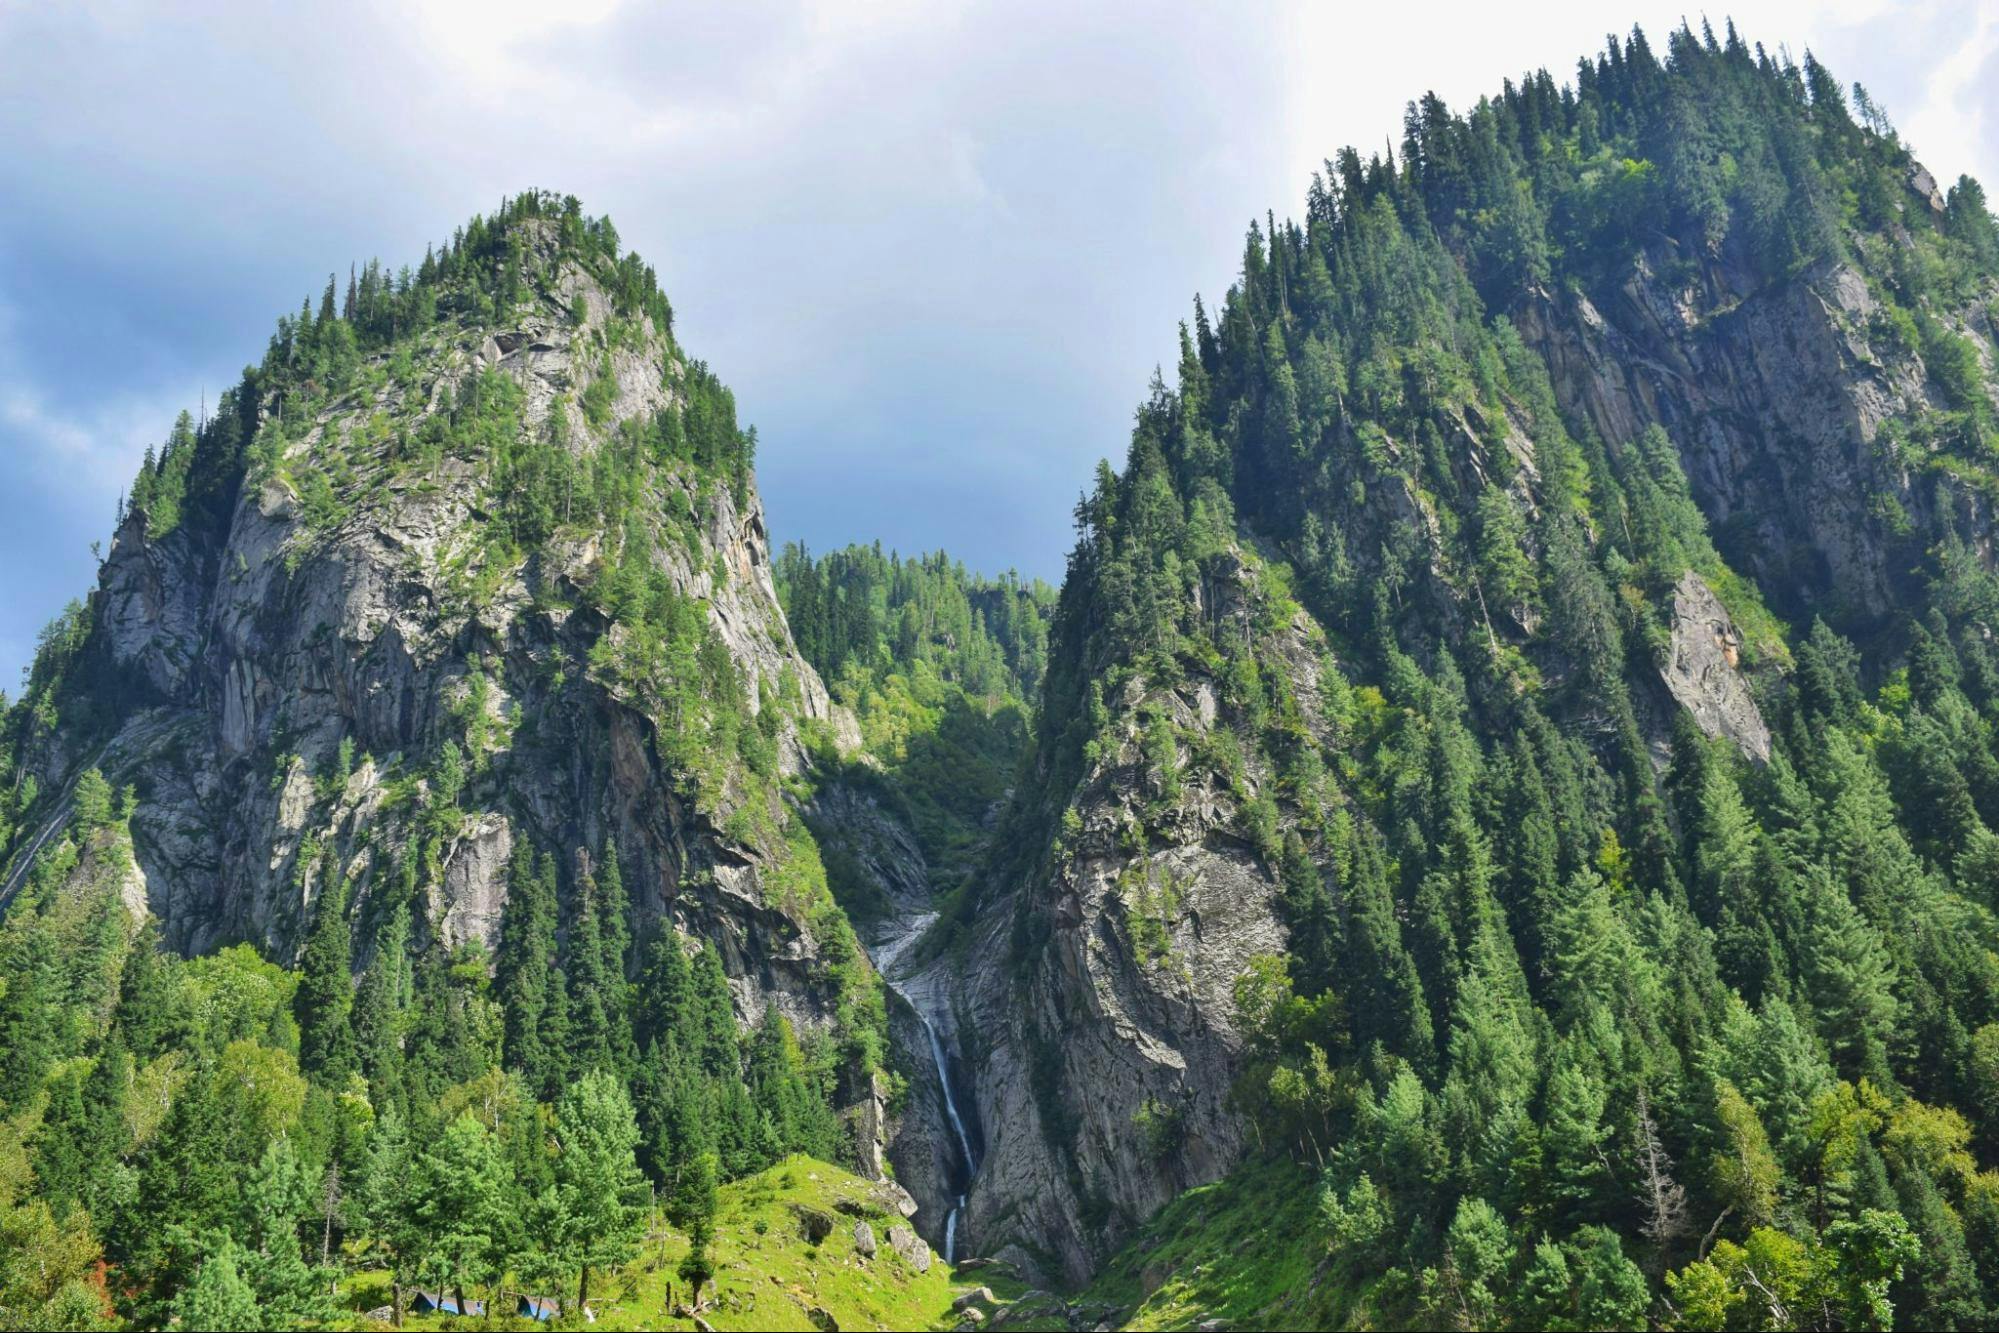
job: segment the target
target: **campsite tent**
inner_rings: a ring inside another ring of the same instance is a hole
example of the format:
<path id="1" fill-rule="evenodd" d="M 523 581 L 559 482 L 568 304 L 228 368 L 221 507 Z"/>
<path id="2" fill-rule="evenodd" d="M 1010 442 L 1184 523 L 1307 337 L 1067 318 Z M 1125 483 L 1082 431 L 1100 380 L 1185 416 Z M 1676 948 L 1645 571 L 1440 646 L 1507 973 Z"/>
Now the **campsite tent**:
<path id="1" fill-rule="evenodd" d="M 457 1297 L 439 1292 L 420 1290 L 416 1293 L 410 1307 L 416 1314 L 436 1312 L 453 1315 L 461 1314 Z M 482 1301 L 468 1298 L 465 1302 L 466 1309 L 462 1313 L 469 1316 L 482 1316 L 485 1308 Z"/>

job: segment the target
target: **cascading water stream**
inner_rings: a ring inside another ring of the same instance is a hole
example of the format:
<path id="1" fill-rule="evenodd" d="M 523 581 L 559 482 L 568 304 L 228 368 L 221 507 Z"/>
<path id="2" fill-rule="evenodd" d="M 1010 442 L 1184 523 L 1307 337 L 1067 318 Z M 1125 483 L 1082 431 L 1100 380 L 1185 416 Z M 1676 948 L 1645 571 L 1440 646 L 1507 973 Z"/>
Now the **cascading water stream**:
<path id="1" fill-rule="evenodd" d="M 980 1165 L 955 1102 L 947 1058 L 934 1026 L 926 1016 L 923 1021 L 938 1075 L 946 1112 L 959 1149 L 964 1181 L 968 1184 Z M 955 1261 L 957 1223 L 966 1203 L 966 1194 L 961 1191 L 947 1217 L 945 1231 L 944 1259 L 947 1264 Z"/>
<path id="2" fill-rule="evenodd" d="M 874 963 L 885 980 L 914 1010 L 925 1030 L 957 1156 L 956 1172 L 951 1183 L 957 1188 L 944 1228 L 943 1257 L 946 1263 L 955 1262 L 959 1222 L 967 1202 L 967 1190 L 980 1165 L 979 1155 L 957 1103 L 946 1048 L 929 1014 L 941 1008 L 927 977 L 912 976 L 902 959 L 936 917 L 934 912 L 917 912 L 906 917 L 874 950 Z"/>

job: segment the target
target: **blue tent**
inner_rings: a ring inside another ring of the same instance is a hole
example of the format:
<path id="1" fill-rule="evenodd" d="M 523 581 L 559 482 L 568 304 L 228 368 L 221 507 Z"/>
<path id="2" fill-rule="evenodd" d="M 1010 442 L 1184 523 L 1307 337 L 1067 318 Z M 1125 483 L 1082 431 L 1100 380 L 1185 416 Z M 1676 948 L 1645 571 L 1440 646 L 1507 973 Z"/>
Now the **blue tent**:
<path id="1" fill-rule="evenodd" d="M 419 1289 L 410 1305 L 414 1313 L 437 1312 L 452 1315 L 461 1315 L 457 1298 L 443 1293 L 426 1291 Z M 466 1309 L 462 1312 L 470 1317 L 484 1315 L 484 1302 L 468 1298 L 465 1303 Z"/>

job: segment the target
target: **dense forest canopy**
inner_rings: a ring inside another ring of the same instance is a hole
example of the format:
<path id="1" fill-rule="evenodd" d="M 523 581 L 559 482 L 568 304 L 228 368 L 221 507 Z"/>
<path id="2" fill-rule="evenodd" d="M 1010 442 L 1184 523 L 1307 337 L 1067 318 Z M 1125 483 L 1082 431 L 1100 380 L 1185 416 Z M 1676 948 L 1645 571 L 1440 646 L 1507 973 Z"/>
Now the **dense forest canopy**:
<path id="1" fill-rule="evenodd" d="M 1880 108 L 1822 68 L 1681 27 L 1660 58 L 1636 31 L 1559 85 L 1544 71 L 1457 115 L 1431 96 L 1411 105 L 1399 155 L 1329 160 L 1300 222 L 1251 224 L 1239 279 L 1215 312 L 1197 302 L 1172 389 L 1155 382 L 1120 474 L 1105 467 L 1076 510 L 1078 537 L 1053 623 L 1032 798 L 1016 808 L 995 885 L 1059 881 L 1066 858 L 1114 854 L 1075 812 L 1117 786 L 1146 796 L 1120 846 L 1169 845 L 1186 790 L 1225 793 L 1237 828 L 1280 882 L 1291 947 L 1238 982 L 1250 1043 L 1237 1094 L 1266 1147 L 1298 1165 L 1265 1189 L 1316 1191 L 1335 1293 L 1312 1298 L 1319 1318 L 1417 1326 L 1982 1327 L 1999 1307 L 1999 987 L 1993 829 L 1999 818 L 1994 577 L 1972 546 L 1994 475 L 1992 350 L 1999 233 L 1973 180 L 1936 199 Z M 1879 438 L 1935 521 L 1919 529 L 1884 489 L 1879 540 L 1907 553 L 1893 615 L 1867 614 L 1837 586 L 1769 581 L 1785 559 L 1709 522 L 1682 465 L 1701 423 L 1673 420 L 1612 439 L 1551 383 L 1546 340 L 1522 337 L 1566 292 L 1607 305 L 1630 283 L 1730 306 L 1857 271 L 1873 304 L 1873 357 L 1915 363 L 1924 403 L 1883 423 Z M 1698 730 L 1660 689 L 1679 589 L 1691 570 L 1727 607 L 1772 745 L 1767 760 Z M 1048 897 L 1029 887 L 1014 905 L 1017 967 L 1047 968 Z M 1084 1090 L 1037 1088 L 1056 1153 Z M 1184 690 L 1219 687 L 1220 725 L 1189 723 Z M 1157 1106 L 1133 1128 L 1174 1153 L 1173 1107 Z M 1159 908 L 1148 875 L 1127 908 L 1142 923 Z"/>

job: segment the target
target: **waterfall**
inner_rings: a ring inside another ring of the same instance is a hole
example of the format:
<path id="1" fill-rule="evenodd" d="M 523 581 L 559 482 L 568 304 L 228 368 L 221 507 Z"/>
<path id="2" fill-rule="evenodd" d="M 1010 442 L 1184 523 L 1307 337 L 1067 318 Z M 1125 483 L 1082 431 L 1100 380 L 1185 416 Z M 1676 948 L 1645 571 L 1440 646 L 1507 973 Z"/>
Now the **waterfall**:
<path id="1" fill-rule="evenodd" d="M 901 918 L 894 929 L 873 948 L 873 961 L 884 979 L 909 1005 L 922 1023 L 929 1044 L 956 1152 L 957 1171 L 952 1182 L 960 1187 L 945 1220 L 943 1258 L 947 1264 L 955 1261 L 960 1220 L 967 1202 L 966 1190 L 981 1164 L 956 1101 L 947 1055 L 938 1032 L 927 1011 L 938 1007 L 933 985 L 927 976 L 913 976 L 903 964 L 904 956 L 936 919 L 936 912 L 917 912 Z"/>
<path id="2" fill-rule="evenodd" d="M 947 1058 L 935 1028 L 928 1018 L 924 1016 L 923 1021 L 937 1071 L 945 1108 L 959 1151 L 963 1177 L 968 1182 L 976 1172 L 979 1164 L 955 1101 Z M 944 1259 L 947 1264 L 955 1261 L 957 1224 L 966 1202 L 966 1195 L 961 1191 L 947 1217 L 945 1230 Z"/>

